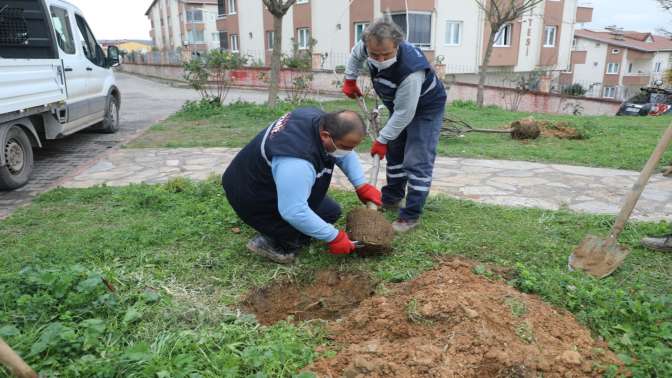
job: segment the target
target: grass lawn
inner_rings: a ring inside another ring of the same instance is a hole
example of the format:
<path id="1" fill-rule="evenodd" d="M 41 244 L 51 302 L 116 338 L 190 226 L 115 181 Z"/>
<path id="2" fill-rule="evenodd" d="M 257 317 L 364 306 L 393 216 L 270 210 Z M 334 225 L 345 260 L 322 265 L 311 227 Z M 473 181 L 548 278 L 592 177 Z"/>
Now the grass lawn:
<path id="1" fill-rule="evenodd" d="M 438 257 L 460 255 L 509 268 L 514 272 L 509 283 L 526 292 L 537 293 L 555 305 L 569 309 L 596 334 L 607 340 L 636 376 L 672 376 L 672 255 L 646 251 L 637 245 L 641 235 L 666 231 L 664 224 L 639 223 L 628 226 L 620 240 L 634 249 L 624 265 L 612 277 L 599 281 L 566 270 L 567 256 L 587 232 L 607 235 L 611 218 L 562 212 L 496 207 L 437 197 L 431 197 L 422 229 L 397 239 L 394 254 L 386 258 L 366 259 L 325 255 L 324 246 L 317 243 L 304 252 L 299 263 L 288 267 L 268 263 L 244 252 L 244 244 L 253 232 L 239 223 L 215 180 L 196 184 L 181 180 L 158 186 L 136 185 L 122 188 L 60 189 L 51 191 L 0 224 L 0 335 L 42 372 L 74 376 L 220 377 L 227 376 L 288 377 L 319 356 L 314 347 L 326 341 L 319 322 L 293 324 L 282 322 L 270 327 L 259 326 L 249 317 L 236 312 L 234 305 L 246 291 L 280 277 L 308 280 L 316 270 L 331 266 L 344 270 L 364 270 L 384 282 L 406 281 L 435 265 Z M 356 205 L 355 195 L 339 191 L 334 195 L 347 209 Z"/>
<path id="2" fill-rule="evenodd" d="M 551 162 L 577 165 L 637 170 L 642 168 L 670 120 L 670 117 L 609 117 L 552 115 L 548 114 L 533 114 L 536 119 L 569 122 L 588 138 L 583 140 L 565 140 L 554 138 L 541 138 L 537 140 L 523 142 L 512 140 L 508 135 L 470 133 L 461 138 L 442 138 L 438 150 L 440 155 L 446 156 Z M 242 147 L 263 128 L 293 107 L 288 104 L 282 104 L 275 110 L 269 110 L 265 105 L 242 104 L 238 103 L 219 109 L 191 106 L 153 127 L 144 135 L 130 144 L 129 148 L 166 147 Z M 466 121 L 478 128 L 505 128 L 510 122 L 533 115 L 529 113 L 509 112 L 493 107 L 479 109 L 470 103 L 457 103 L 446 108 L 448 114 Z M 356 109 L 355 101 L 328 101 L 322 104 L 327 111 L 345 108 Z M 672 148 L 662 159 L 664 165 L 672 160 Z M 361 150 L 365 150 L 369 144 L 361 145 Z M 309 105 L 320 106 L 315 103 Z"/>

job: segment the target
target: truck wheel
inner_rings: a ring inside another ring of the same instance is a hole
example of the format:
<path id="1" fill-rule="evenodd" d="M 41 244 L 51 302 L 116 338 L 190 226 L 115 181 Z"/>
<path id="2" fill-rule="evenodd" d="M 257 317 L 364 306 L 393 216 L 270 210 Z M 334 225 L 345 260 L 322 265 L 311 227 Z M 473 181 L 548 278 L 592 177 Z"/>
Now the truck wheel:
<path id="1" fill-rule="evenodd" d="M 4 155 L 5 165 L 0 167 L 0 189 L 10 190 L 18 188 L 24 185 L 28 182 L 33 169 L 33 154 L 31 142 L 21 127 L 12 125 L 0 142 L 0 153 Z"/>
<path id="2" fill-rule="evenodd" d="M 113 95 L 108 95 L 106 106 L 105 118 L 100 125 L 100 131 L 104 133 L 116 133 L 119 129 L 119 107 L 118 100 Z"/>

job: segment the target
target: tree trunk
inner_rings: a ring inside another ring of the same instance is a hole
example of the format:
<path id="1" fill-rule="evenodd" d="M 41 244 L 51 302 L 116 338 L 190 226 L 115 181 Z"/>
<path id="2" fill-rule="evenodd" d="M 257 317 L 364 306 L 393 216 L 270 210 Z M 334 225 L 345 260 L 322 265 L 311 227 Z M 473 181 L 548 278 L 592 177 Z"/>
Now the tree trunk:
<path id="1" fill-rule="evenodd" d="M 481 108 L 484 104 L 484 87 L 487 74 L 487 71 L 493 49 L 494 41 L 498 29 L 494 29 L 490 28 L 495 32 L 491 32 L 488 41 L 482 64 L 479 68 L 479 78 L 476 103 Z"/>
<path id="2" fill-rule="evenodd" d="M 277 101 L 279 90 L 280 72 L 281 68 L 282 38 L 282 16 L 273 15 L 274 43 L 271 60 L 271 73 L 268 103 L 268 107 L 274 107 L 277 105 Z"/>

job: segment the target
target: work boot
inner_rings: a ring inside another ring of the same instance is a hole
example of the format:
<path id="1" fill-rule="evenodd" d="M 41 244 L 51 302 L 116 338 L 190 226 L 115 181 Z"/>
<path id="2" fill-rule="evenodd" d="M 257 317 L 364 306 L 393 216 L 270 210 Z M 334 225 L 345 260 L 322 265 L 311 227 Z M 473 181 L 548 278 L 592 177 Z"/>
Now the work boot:
<path id="1" fill-rule="evenodd" d="M 419 219 L 411 220 L 398 219 L 392 223 L 392 226 L 395 232 L 400 233 L 404 233 L 411 230 L 419 225 L 420 223 Z"/>
<path id="2" fill-rule="evenodd" d="M 385 211 L 398 211 L 401 207 L 401 201 L 397 201 L 399 202 L 389 203 L 383 203 L 381 207 L 382 210 Z"/>
<path id="3" fill-rule="evenodd" d="M 641 244 L 645 247 L 652 250 L 663 252 L 672 252 L 672 234 L 662 235 L 664 236 L 654 237 L 646 237 L 641 240 Z"/>
<path id="4" fill-rule="evenodd" d="M 277 247 L 271 239 L 259 234 L 247 242 L 247 249 L 254 254 L 263 257 L 280 264 L 290 264 L 294 262 L 295 258 L 295 254 L 286 252 L 281 248 Z"/>

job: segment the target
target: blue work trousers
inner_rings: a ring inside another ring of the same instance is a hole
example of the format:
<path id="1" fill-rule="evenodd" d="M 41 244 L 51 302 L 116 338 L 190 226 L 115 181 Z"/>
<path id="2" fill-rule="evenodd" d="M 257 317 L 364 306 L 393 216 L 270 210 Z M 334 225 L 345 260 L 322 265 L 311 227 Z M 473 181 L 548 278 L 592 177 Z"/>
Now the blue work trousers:
<path id="1" fill-rule="evenodd" d="M 416 114 L 413 120 L 395 140 L 388 142 L 387 163 L 387 185 L 382 188 L 383 202 L 387 204 L 394 204 L 399 202 L 406 196 L 406 204 L 404 208 L 400 209 L 399 218 L 403 220 L 416 220 L 421 216 L 432 182 L 433 169 L 440 132 L 443 123 L 444 107 L 432 112 Z"/>

